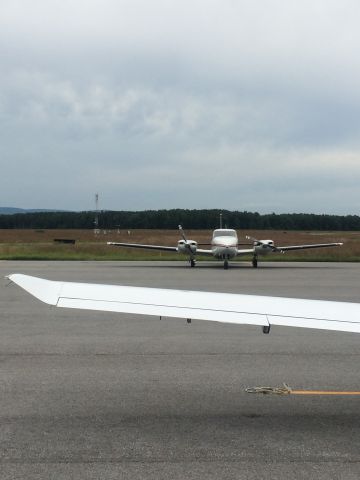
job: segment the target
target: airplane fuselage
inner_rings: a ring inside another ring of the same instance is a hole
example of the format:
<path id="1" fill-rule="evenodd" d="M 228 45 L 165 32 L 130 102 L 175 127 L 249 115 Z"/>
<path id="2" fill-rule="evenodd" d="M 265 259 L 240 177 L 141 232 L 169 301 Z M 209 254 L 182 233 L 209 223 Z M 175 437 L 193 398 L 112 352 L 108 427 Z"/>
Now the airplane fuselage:
<path id="1" fill-rule="evenodd" d="M 216 229 L 213 233 L 211 244 L 212 254 L 213 252 L 214 257 L 221 259 L 226 260 L 233 258 L 237 255 L 238 251 L 238 239 L 236 231 L 232 229 Z"/>

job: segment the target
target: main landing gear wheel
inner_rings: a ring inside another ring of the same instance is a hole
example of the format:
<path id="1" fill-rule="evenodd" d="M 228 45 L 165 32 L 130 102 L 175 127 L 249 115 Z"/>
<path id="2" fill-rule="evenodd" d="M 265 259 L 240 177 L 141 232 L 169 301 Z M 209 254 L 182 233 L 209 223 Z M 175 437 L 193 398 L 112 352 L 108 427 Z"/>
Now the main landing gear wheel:
<path id="1" fill-rule="evenodd" d="M 257 257 L 253 257 L 252 262 L 252 266 L 255 268 L 257 268 L 258 264 L 258 260 Z"/>
<path id="2" fill-rule="evenodd" d="M 193 259 L 190 259 L 190 265 L 191 267 L 195 267 L 196 263 L 197 262 Z"/>
<path id="3" fill-rule="evenodd" d="M 229 266 L 228 261 L 229 260 L 224 260 L 224 269 L 227 270 Z"/>

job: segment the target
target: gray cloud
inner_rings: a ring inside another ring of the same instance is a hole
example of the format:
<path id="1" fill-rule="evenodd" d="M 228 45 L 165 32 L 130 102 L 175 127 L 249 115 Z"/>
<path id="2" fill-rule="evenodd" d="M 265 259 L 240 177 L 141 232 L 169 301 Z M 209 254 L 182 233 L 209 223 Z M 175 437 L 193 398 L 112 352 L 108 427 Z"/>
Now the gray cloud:
<path id="1" fill-rule="evenodd" d="M 358 213 L 359 195 L 356 188 L 360 175 L 360 97 L 359 93 L 360 63 L 357 52 L 360 36 L 358 25 L 360 6 L 354 0 L 287 1 L 229 1 L 201 0 L 177 2 L 134 0 L 125 1 L 105 0 L 45 1 L 5 0 L 1 5 L 0 26 L 0 148 L 4 205 L 82 209 L 91 208 L 94 192 L 100 191 L 103 208 L 134 208 L 209 207 L 255 209 L 262 211 L 314 211 L 332 213 Z"/>

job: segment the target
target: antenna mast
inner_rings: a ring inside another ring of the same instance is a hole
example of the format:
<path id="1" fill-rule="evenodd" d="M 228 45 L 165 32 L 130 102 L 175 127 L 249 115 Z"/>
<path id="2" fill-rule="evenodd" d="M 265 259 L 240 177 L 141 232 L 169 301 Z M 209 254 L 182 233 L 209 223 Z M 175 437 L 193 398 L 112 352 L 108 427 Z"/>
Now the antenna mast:
<path id="1" fill-rule="evenodd" d="M 97 192 L 95 195 L 95 211 L 94 230 L 94 234 L 96 235 L 100 233 L 99 226 L 99 195 Z"/>

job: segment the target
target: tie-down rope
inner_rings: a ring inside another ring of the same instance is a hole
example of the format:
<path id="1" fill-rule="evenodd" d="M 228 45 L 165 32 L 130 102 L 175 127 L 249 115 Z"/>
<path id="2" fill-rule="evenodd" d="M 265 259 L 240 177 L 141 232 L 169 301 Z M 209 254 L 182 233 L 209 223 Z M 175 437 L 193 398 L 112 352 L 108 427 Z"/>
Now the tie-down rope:
<path id="1" fill-rule="evenodd" d="M 360 395 L 360 391 L 340 391 L 318 390 L 295 390 L 290 387 L 285 383 L 283 383 L 283 387 L 273 387 L 267 386 L 251 387 L 245 388 L 245 392 L 253 394 L 274 395 L 278 395 L 282 396 L 289 395 Z"/>

